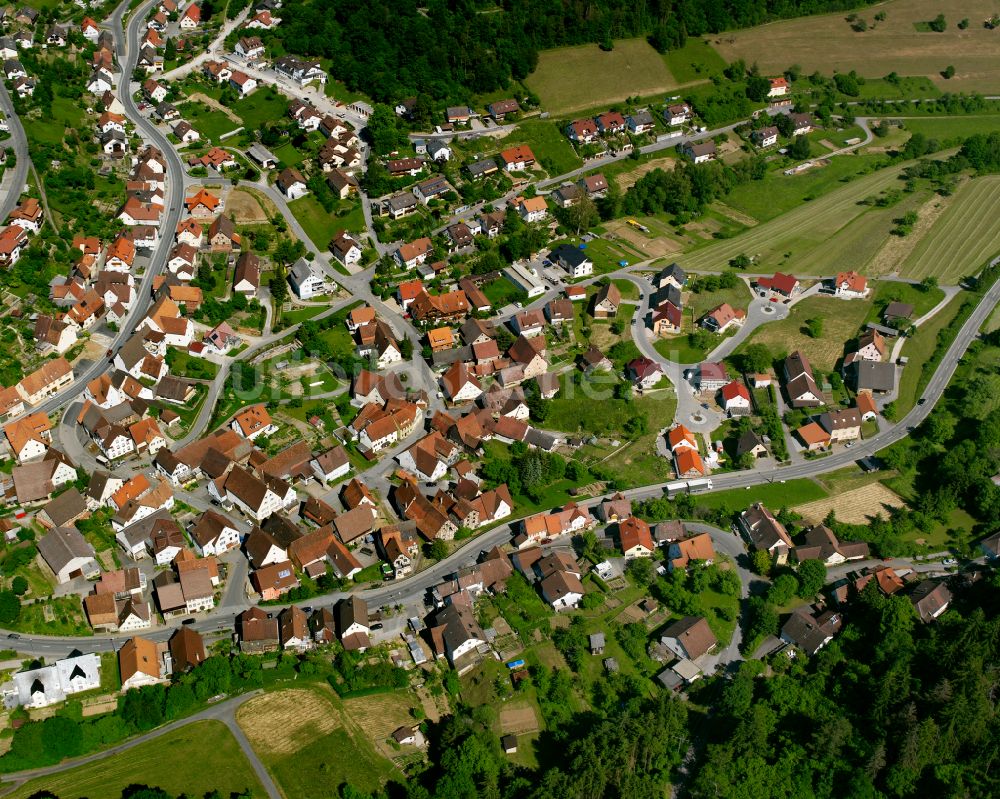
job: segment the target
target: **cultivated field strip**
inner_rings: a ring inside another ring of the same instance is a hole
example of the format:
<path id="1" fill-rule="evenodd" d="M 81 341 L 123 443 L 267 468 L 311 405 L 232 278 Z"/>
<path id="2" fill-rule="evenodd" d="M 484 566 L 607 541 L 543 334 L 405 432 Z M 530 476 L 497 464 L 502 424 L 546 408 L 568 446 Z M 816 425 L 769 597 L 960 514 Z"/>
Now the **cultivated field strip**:
<path id="1" fill-rule="evenodd" d="M 716 270 L 726 265 L 729 260 L 742 253 L 758 257 L 765 271 L 776 266 L 775 261 L 787 252 L 793 252 L 786 268 L 794 272 L 803 271 L 797 267 L 800 260 L 807 266 L 815 248 L 826 247 L 830 238 L 861 215 L 870 210 L 869 206 L 858 205 L 859 201 L 897 184 L 904 165 L 896 165 L 853 181 L 836 190 L 776 218 L 729 239 L 713 243 L 683 256 L 683 267 L 694 270 Z"/>
<path id="2" fill-rule="evenodd" d="M 1000 252 L 1000 214 L 997 207 L 1000 202 L 1000 176 L 987 176 L 973 180 L 962 187 L 951 205 L 928 231 L 903 264 L 901 270 L 903 276 L 919 279 L 933 274 L 944 284 L 955 284 L 961 278 L 976 272 L 981 265 Z"/>

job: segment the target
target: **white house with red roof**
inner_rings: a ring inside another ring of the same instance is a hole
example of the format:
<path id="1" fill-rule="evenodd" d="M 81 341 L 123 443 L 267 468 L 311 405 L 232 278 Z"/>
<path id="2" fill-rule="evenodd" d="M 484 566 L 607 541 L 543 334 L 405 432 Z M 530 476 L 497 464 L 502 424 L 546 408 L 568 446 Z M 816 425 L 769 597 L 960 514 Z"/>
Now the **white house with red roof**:
<path id="1" fill-rule="evenodd" d="M 859 299 L 867 297 L 870 292 L 866 277 L 854 271 L 839 272 L 834 279 L 834 292 L 836 296 L 848 299 Z"/>
<path id="2" fill-rule="evenodd" d="M 773 299 L 782 298 L 790 298 L 800 291 L 800 283 L 794 276 L 778 272 L 771 278 L 765 277 L 759 278 L 756 283 L 757 293 L 764 298 L 769 297 Z"/>
<path id="3" fill-rule="evenodd" d="M 751 412 L 751 399 L 749 391 L 743 383 L 738 381 L 731 381 L 720 389 L 721 404 L 730 417 L 746 415 Z"/>
<path id="4" fill-rule="evenodd" d="M 768 93 L 768 97 L 781 97 L 790 93 L 790 85 L 785 77 L 778 77 L 770 80 L 770 88 Z"/>

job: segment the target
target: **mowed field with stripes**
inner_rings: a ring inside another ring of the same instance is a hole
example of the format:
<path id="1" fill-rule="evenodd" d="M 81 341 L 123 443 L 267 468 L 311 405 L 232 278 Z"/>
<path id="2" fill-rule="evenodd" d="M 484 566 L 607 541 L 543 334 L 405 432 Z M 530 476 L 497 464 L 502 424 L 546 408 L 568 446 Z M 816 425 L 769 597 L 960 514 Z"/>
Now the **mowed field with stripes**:
<path id="1" fill-rule="evenodd" d="M 951 204 L 929 229 L 901 266 L 900 272 L 902 276 L 920 279 L 929 275 L 935 276 L 943 284 L 955 284 L 963 277 L 976 273 L 984 263 L 1000 253 L 1000 176 L 987 176 L 974 179 L 960 188 Z"/>

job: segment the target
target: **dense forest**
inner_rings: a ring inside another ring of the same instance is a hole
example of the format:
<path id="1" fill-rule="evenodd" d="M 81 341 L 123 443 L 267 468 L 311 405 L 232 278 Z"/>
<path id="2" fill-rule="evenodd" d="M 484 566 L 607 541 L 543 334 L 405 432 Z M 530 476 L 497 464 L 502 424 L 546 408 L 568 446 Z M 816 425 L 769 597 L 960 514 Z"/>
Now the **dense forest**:
<path id="1" fill-rule="evenodd" d="M 540 50 L 566 45 L 597 43 L 609 46 L 612 39 L 647 35 L 658 49 L 665 50 L 682 45 L 687 37 L 756 25 L 773 19 L 849 9 L 866 4 L 849 0 L 645 0 L 471 0 L 366 0 L 290 0 L 282 9 L 282 26 L 275 34 L 288 52 L 331 59 L 331 73 L 353 90 L 361 91 L 377 101 L 386 102 L 424 93 L 437 100 L 466 102 L 472 94 L 493 92 L 527 76 L 535 68 Z"/>

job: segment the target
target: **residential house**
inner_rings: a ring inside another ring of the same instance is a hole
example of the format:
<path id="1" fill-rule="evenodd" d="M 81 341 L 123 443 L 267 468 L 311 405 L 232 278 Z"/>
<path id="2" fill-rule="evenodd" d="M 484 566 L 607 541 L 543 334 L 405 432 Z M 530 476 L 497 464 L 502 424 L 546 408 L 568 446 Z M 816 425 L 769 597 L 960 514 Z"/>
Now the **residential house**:
<path id="1" fill-rule="evenodd" d="M 704 163 L 715 159 L 717 151 L 714 141 L 708 140 L 709 141 L 689 142 L 682 146 L 682 153 L 688 158 L 696 164 Z"/>
<path id="2" fill-rule="evenodd" d="M 96 576 L 100 572 L 94 548 L 75 527 L 64 527 L 56 526 L 38 540 L 37 547 L 41 559 L 55 577 L 57 583 L 62 584 L 81 576 L 89 578 Z"/>
<path id="3" fill-rule="evenodd" d="M 796 608 L 782 627 L 780 634 L 781 640 L 799 648 L 809 656 L 814 655 L 833 639 L 834 635 L 841 629 L 843 622 L 841 615 L 833 611 L 816 612 L 809 606 Z"/>
<path id="4" fill-rule="evenodd" d="M 125 642 L 118 653 L 119 669 L 123 692 L 133 689 L 156 684 L 164 682 L 165 676 L 156 644 L 150 640 L 138 637 L 133 637 Z"/>
<path id="5" fill-rule="evenodd" d="M 791 298 L 800 291 L 800 283 L 794 276 L 782 273 L 776 272 L 772 278 L 764 277 L 758 278 L 755 284 L 758 293 L 762 298 L 783 299 Z"/>
<path id="6" fill-rule="evenodd" d="M 625 367 L 625 375 L 639 391 L 652 388 L 658 384 L 663 377 L 662 369 L 659 364 L 645 357 L 641 357 L 631 360 Z"/>
<path id="7" fill-rule="evenodd" d="M 620 291 L 614 283 L 609 281 L 594 295 L 593 316 L 597 319 L 608 319 L 616 317 L 622 300 Z"/>
<path id="8" fill-rule="evenodd" d="M 854 271 L 839 272 L 834 279 L 834 292 L 836 296 L 842 297 L 848 299 L 858 299 L 867 297 L 870 292 L 866 278 Z"/>
<path id="9" fill-rule="evenodd" d="M 680 660 L 696 661 L 715 650 L 718 645 L 718 641 L 705 618 L 698 616 L 686 616 L 664 628 L 661 638 L 661 643 Z"/>
<path id="10" fill-rule="evenodd" d="M 811 367 L 804 354 L 799 351 L 795 351 L 787 357 L 784 364 L 785 390 L 791 405 L 795 408 L 820 406 L 824 404 L 825 400 L 818 387 L 813 376 Z"/>
<path id="11" fill-rule="evenodd" d="M 787 562 L 788 554 L 792 547 L 792 542 L 783 524 L 777 520 L 767 507 L 760 503 L 756 503 L 740 514 L 736 525 L 749 546 L 755 551 L 766 551 L 779 566 Z"/>
<path id="12" fill-rule="evenodd" d="M 741 416 L 750 414 L 752 405 L 749 391 L 743 383 L 738 381 L 732 381 L 720 388 L 721 404 L 729 417 Z"/>
<path id="13" fill-rule="evenodd" d="M 703 317 L 701 323 L 705 328 L 713 332 L 721 334 L 727 332 L 730 328 L 742 326 L 746 319 L 746 312 L 741 309 L 735 309 L 728 303 L 722 303 Z"/>
<path id="14" fill-rule="evenodd" d="M 711 565 L 715 558 L 715 553 L 711 538 L 706 532 L 687 538 L 683 538 L 670 542 L 668 550 L 669 569 L 685 569 L 693 562 L 701 563 L 705 565 Z"/>

